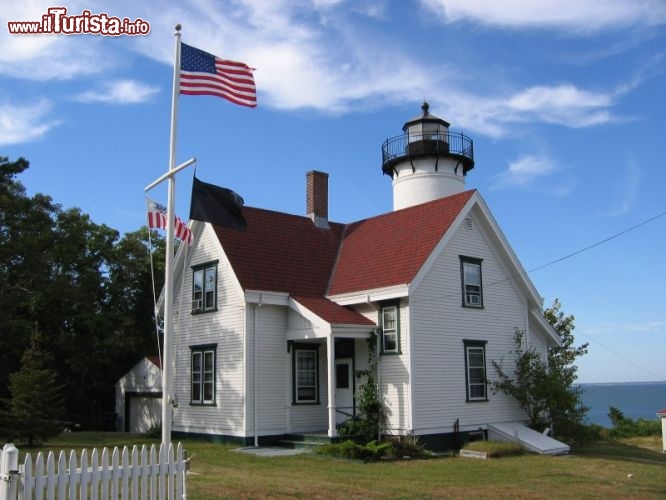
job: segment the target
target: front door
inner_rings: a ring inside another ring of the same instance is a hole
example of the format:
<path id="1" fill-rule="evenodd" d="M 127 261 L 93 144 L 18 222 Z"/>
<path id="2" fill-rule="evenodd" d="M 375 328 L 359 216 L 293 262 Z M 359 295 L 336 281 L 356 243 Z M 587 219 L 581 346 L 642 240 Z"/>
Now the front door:
<path id="1" fill-rule="evenodd" d="M 354 414 L 354 379 L 352 365 L 352 359 L 340 359 L 335 361 L 336 365 L 335 373 L 336 381 L 336 391 L 335 395 L 336 411 L 336 424 L 339 424 L 351 418 Z"/>

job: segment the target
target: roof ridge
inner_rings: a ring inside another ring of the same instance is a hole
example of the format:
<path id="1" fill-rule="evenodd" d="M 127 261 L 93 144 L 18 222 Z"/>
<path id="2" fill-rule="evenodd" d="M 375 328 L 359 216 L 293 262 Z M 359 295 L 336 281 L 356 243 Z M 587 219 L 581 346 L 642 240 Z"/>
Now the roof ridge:
<path id="1" fill-rule="evenodd" d="M 331 268 L 326 287 L 325 292 L 325 297 L 329 295 L 330 290 L 333 279 L 336 273 L 337 268 L 339 263 L 342 250 L 347 233 L 348 229 L 351 224 L 345 224 L 340 234 L 340 237 L 338 243 L 334 262 Z"/>

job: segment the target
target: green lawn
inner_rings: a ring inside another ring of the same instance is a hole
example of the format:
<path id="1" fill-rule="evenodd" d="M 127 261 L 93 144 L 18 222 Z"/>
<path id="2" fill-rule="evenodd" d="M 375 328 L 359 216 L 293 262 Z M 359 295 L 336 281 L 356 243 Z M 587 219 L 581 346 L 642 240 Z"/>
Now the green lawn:
<path id="1" fill-rule="evenodd" d="M 272 458 L 260 457 L 236 452 L 234 446 L 208 443 L 194 440 L 182 440 L 188 454 L 193 457 L 188 483 L 188 499 L 251 498 L 453 498 L 572 498 L 666 498 L 666 457 L 660 452 L 661 438 L 635 438 L 618 442 L 598 443 L 564 458 L 529 455 L 482 460 L 455 457 L 365 464 L 360 462 L 310 455 Z M 52 441 L 41 450 L 158 443 L 142 437 L 110 433 L 68 433 Z"/>

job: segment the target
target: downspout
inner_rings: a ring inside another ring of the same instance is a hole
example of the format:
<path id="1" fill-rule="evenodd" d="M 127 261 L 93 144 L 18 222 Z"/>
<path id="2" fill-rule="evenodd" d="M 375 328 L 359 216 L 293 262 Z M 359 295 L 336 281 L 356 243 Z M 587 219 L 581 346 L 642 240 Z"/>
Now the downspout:
<path id="1" fill-rule="evenodd" d="M 378 395 L 382 400 L 381 383 L 380 354 L 380 342 L 378 329 L 375 329 L 376 340 L 375 344 L 376 368 L 377 392 Z M 381 442 L 381 437 L 382 429 L 381 431 L 381 424 L 378 428 L 377 443 Z"/>
<path id="2" fill-rule="evenodd" d="M 331 439 L 337 436 L 336 427 L 336 413 L 335 388 L 334 380 L 335 374 L 334 369 L 335 365 L 334 352 L 334 338 L 332 330 L 326 338 L 327 358 L 327 381 L 328 403 L 328 435 Z"/>
<path id="3" fill-rule="evenodd" d="M 526 347 L 529 348 L 530 344 L 529 323 L 529 302 L 526 298 L 525 315 L 525 335 Z"/>
<path id="4" fill-rule="evenodd" d="M 415 350 L 414 343 L 414 330 L 412 320 L 412 314 L 411 303 L 408 298 L 405 310 L 408 317 L 406 324 L 405 334 L 408 339 L 409 359 L 408 363 L 409 369 L 408 400 L 408 420 L 407 422 L 409 434 L 414 435 L 414 396 L 413 396 L 415 384 L 414 369 Z"/>
<path id="5" fill-rule="evenodd" d="M 253 424 L 254 446 L 259 447 L 258 424 L 258 415 L 257 402 L 258 400 L 257 391 L 257 329 L 258 309 L 263 305 L 263 295 L 260 293 L 259 303 L 254 305 L 253 314 L 253 372 L 252 376 L 253 394 Z"/>

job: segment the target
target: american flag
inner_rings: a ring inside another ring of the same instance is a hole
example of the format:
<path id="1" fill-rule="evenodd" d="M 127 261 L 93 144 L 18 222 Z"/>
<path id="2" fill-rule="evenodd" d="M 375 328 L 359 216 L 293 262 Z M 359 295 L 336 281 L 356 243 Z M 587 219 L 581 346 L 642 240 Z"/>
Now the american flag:
<path id="1" fill-rule="evenodd" d="M 224 98 L 236 104 L 249 107 L 256 107 L 256 90 L 252 70 L 244 63 L 221 59 L 213 55 L 196 48 L 181 43 L 180 93 L 188 95 L 211 95 Z"/>
<path id="2" fill-rule="evenodd" d="M 166 229 L 167 225 L 167 209 L 162 205 L 150 199 L 147 199 L 148 213 L 148 226 L 152 229 Z M 175 220 L 174 233 L 175 237 L 185 242 L 189 245 L 192 245 L 193 241 L 193 235 L 190 228 L 178 217 L 176 215 Z"/>

